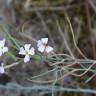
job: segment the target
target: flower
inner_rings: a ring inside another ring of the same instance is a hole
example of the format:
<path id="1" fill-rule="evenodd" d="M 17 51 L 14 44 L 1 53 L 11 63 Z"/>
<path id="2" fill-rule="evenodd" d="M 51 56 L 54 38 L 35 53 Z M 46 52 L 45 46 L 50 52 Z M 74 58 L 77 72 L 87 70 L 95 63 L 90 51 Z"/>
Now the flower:
<path id="1" fill-rule="evenodd" d="M 47 45 L 48 41 L 48 38 L 41 38 L 41 39 L 37 41 L 38 52 L 39 50 L 42 54 L 44 52 L 49 53 L 53 51 L 53 48 L 52 47 Z"/>
<path id="2" fill-rule="evenodd" d="M 5 47 L 5 39 L 1 40 L 0 41 L 0 56 L 3 54 L 8 51 L 8 47 Z"/>
<path id="3" fill-rule="evenodd" d="M 31 48 L 30 49 L 31 45 L 32 44 L 25 44 L 24 47 L 21 47 L 19 53 L 21 55 L 25 55 L 24 60 L 25 63 L 29 61 L 30 61 L 30 55 L 34 55 L 35 53 L 35 49 L 33 47 Z"/>
<path id="4" fill-rule="evenodd" d="M 0 70 L 0 74 L 1 74 L 5 73 L 4 66 L 3 65 L 5 64 L 1 63 Z"/>

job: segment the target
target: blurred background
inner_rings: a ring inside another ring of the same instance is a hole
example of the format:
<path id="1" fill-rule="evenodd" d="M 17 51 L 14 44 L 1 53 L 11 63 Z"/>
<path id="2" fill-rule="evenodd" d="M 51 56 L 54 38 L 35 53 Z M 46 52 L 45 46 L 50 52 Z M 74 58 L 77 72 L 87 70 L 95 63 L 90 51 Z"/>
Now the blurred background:
<path id="1" fill-rule="evenodd" d="M 85 56 L 90 59 L 96 59 L 96 0 L 0 0 L 0 25 L 1 25 L 7 30 L 8 30 L 9 34 L 18 41 L 18 43 L 24 44 L 26 43 L 30 43 L 34 46 L 36 46 L 36 42 L 34 42 L 34 39 L 38 40 L 39 39 L 43 37 L 48 37 L 49 39 L 49 43 L 53 48 L 54 46 L 54 52 L 57 54 L 61 54 L 66 53 L 70 54 L 70 52 L 68 53 L 67 47 L 68 45 L 70 49 L 76 58 L 82 58 L 82 57 L 75 48 L 74 43 L 72 38 L 72 34 L 68 23 L 65 14 L 66 12 L 68 16 L 72 25 L 74 31 L 75 39 L 77 45 Z M 49 66 L 47 66 L 46 62 L 41 61 L 31 61 L 27 64 L 22 64 L 11 68 L 7 70 L 8 73 L 0 77 L 0 82 L 1 86 L 2 84 L 6 86 L 6 83 L 11 82 L 16 83 L 23 86 L 32 86 L 36 83 L 32 82 L 30 82 L 24 78 L 27 77 L 31 77 L 47 71 L 53 69 Z M 59 83 L 60 86 L 72 88 L 83 88 L 96 89 L 96 76 L 94 75 L 91 80 L 87 83 L 84 83 L 85 79 L 93 75 L 91 72 L 81 77 L 66 76 L 66 77 L 62 79 Z M 0 91 L 0 96 L 52 96 L 50 95 L 52 94 L 41 91 L 36 91 L 26 92 L 18 90 L 14 90 L 6 88 L 1 88 Z M 56 96 L 96 96 L 95 94 L 89 94 L 85 92 L 84 93 L 72 92 L 57 92 L 53 95 Z M 6 58 L 5 56 L 0 58 L 0 62 L 5 62 L 3 63 L 7 65 L 13 62 L 8 56 Z M 41 78 L 37 78 L 37 80 L 46 80 L 53 79 L 54 77 L 54 73 L 51 73 Z M 12 48 L 10 42 L 6 42 L 10 50 L 15 54 L 16 54 L 16 50 Z M 1 30 L 0 31 L 0 39 L 6 38 L 6 33 Z M 8 28 L 6 26 L 7 24 Z"/>

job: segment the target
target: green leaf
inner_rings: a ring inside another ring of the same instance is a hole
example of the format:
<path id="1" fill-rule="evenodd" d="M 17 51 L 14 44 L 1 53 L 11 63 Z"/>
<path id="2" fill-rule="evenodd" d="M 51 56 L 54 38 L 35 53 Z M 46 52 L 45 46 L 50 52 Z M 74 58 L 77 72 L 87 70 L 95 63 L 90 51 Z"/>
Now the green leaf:
<path id="1" fill-rule="evenodd" d="M 17 61 L 17 57 L 10 52 L 7 52 L 7 55 L 11 57 L 14 61 Z"/>
<path id="2" fill-rule="evenodd" d="M 42 59 L 43 58 L 39 55 L 35 55 L 31 56 L 33 60 L 36 60 L 41 61 Z"/>

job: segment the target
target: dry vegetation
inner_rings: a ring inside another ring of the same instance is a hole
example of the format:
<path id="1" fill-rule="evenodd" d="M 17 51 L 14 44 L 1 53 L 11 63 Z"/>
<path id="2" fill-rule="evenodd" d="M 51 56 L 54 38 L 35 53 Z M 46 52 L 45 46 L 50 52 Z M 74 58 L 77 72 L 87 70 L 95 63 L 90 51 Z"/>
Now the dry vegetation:
<path id="1" fill-rule="evenodd" d="M 29 62 L 26 64 L 21 63 L 17 65 L 12 67 L 6 68 L 6 74 L 2 75 L 0 75 L 0 96 L 95 96 L 96 94 L 96 65 L 95 61 L 96 57 L 96 6 L 96 0 L 0 0 L 0 39 L 5 38 L 9 39 L 4 31 L 5 29 L 18 43 L 22 45 L 26 43 L 29 43 L 36 47 L 36 44 L 35 40 L 37 40 L 43 37 L 48 37 L 49 39 L 49 44 L 54 47 L 54 54 L 52 54 L 56 56 L 48 56 L 53 60 L 33 60 Z M 9 65 L 13 63 L 14 61 L 8 56 L 4 56 L 0 58 L 0 62 L 4 62 L 4 64 Z M 15 55 L 15 56 L 19 57 L 16 49 L 12 47 L 12 44 L 10 40 L 6 42 L 10 49 Z M 59 86 L 59 89 L 57 91 L 53 92 L 53 85 Z M 52 86 L 52 91 L 48 89 L 49 90 L 45 90 L 49 85 Z M 43 76 L 34 77 L 33 79 L 30 77 L 36 76 L 41 74 Z M 31 91 L 30 90 L 31 86 L 35 86 Z M 7 86 L 8 83 L 10 83 L 10 86 Z M 29 90 L 25 87 L 30 87 Z M 64 89 L 60 89 L 61 87 L 66 88 Z M 84 88 L 80 91 L 79 88 Z M 3 26 L 4 30 L 1 30 Z M 21 89 L 19 87 L 23 86 Z M 46 73 L 44 72 L 48 72 L 48 74 Z M 43 74 L 41 73 L 45 73 L 45 75 Z M 17 85 L 13 84 L 18 84 L 18 87 Z M 64 60 L 66 61 L 61 61 Z M 85 68 L 84 70 L 82 69 Z M 53 70 L 52 72 L 50 71 Z M 84 71 L 79 71 L 82 70 Z M 28 80 L 31 79 L 33 80 Z"/>

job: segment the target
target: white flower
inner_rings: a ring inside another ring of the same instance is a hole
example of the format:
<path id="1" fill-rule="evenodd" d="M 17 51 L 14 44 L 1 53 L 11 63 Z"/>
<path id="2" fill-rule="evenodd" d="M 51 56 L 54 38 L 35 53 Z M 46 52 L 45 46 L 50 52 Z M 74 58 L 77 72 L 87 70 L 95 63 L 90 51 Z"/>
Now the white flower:
<path id="1" fill-rule="evenodd" d="M 48 41 L 48 38 L 41 38 L 41 39 L 37 41 L 38 52 L 39 50 L 42 54 L 44 52 L 49 53 L 53 51 L 53 48 L 52 47 L 47 45 Z"/>
<path id="2" fill-rule="evenodd" d="M 30 61 L 30 55 L 34 55 L 35 53 L 35 49 L 33 47 L 31 48 L 30 49 L 31 45 L 32 44 L 25 44 L 24 47 L 21 47 L 19 53 L 21 55 L 25 55 L 24 60 L 25 63 L 29 61 Z"/>
<path id="3" fill-rule="evenodd" d="M 0 66 L 0 74 L 6 73 L 5 72 L 4 68 L 3 64 L 4 66 L 3 62 Z"/>
<path id="4" fill-rule="evenodd" d="M 0 41 L 0 56 L 3 54 L 8 51 L 8 47 L 5 47 L 5 39 L 1 40 Z"/>

